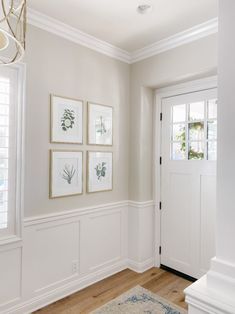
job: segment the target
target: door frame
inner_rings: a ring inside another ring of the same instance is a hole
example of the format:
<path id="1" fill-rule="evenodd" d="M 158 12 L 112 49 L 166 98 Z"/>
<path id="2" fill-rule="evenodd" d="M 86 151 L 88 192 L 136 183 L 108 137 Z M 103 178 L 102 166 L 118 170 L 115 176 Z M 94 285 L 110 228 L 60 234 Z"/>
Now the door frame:
<path id="1" fill-rule="evenodd" d="M 161 257 L 159 249 L 161 245 L 161 212 L 160 208 L 161 196 L 161 167 L 160 163 L 161 151 L 161 143 L 162 133 L 161 126 L 160 115 L 162 111 L 162 101 L 166 98 L 172 97 L 205 90 L 217 88 L 218 82 L 217 76 L 211 76 L 202 79 L 189 81 L 185 83 L 179 84 L 172 86 L 156 89 L 154 93 L 154 100 L 153 115 L 154 119 L 153 128 L 153 171 L 154 175 L 153 182 L 153 187 L 155 210 L 155 232 L 154 239 L 155 237 L 154 254 L 154 261 L 155 267 L 160 267 L 161 261 Z"/>

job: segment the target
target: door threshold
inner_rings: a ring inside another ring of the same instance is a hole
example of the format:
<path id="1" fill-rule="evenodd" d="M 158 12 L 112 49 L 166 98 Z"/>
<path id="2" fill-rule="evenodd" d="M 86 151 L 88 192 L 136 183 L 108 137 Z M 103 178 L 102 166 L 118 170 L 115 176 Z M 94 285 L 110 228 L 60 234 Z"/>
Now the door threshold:
<path id="1" fill-rule="evenodd" d="M 194 282 L 198 280 L 198 279 L 195 278 L 183 273 L 178 271 L 166 266 L 161 264 L 160 267 L 160 268 L 164 270 L 172 273 L 189 281 Z"/>

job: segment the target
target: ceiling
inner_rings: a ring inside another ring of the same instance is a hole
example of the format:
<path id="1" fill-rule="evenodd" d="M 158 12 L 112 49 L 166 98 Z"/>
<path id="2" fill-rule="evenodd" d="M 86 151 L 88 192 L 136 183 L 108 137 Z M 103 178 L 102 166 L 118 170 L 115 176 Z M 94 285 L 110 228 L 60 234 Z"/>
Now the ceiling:
<path id="1" fill-rule="evenodd" d="M 29 7 L 78 29 L 95 37 L 130 52 L 140 49 L 146 46 L 202 23 L 214 18 L 218 16 L 218 0 L 122 0 L 28 0 Z M 137 13 L 137 5 L 149 3 L 153 6 L 153 11 L 145 15 Z"/>

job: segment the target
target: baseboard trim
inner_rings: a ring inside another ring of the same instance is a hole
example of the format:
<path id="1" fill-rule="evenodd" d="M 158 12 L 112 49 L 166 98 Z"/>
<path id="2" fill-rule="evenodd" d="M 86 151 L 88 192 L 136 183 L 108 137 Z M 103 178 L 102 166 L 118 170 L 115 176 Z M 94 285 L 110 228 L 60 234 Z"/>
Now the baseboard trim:
<path id="1" fill-rule="evenodd" d="M 151 258 L 143 262 L 137 262 L 133 260 L 129 259 L 128 262 L 128 267 L 129 269 L 134 271 L 138 273 L 142 273 L 148 270 L 153 267 L 154 267 L 154 258 Z"/>
<path id="2" fill-rule="evenodd" d="M 138 273 L 142 273 L 153 267 L 154 267 L 154 258 L 151 258 L 143 262 L 138 262 L 131 260 L 123 260 L 103 270 L 98 271 L 92 274 L 76 279 L 69 283 L 63 286 L 53 290 L 49 292 L 39 296 L 31 299 L 27 301 L 16 305 L 2 312 L 2 314 L 29 314 L 46 306 L 66 297 L 83 289 L 104 279 L 113 275 L 125 269 L 129 269 Z"/>
<path id="3" fill-rule="evenodd" d="M 1 313 L 4 314 L 29 314 L 48 305 L 66 297 L 102 280 L 119 272 L 127 268 L 128 266 L 127 260 L 123 260 L 103 270 L 98 271 L 92 274 L 82 277 L 71 282 L 63 286 L 53 290 L 47 293 L 31 299 L 23 303 L 17 305 L 6 310 Z"/>
<path id="4" fill-rule="evenodd" d="M 35 311 L 47 306 L 72 294 L 77 292 L 117 273 L 128 268 L 129 269 L 138 273 L 142 273 L 148 270 L 154 266 L 153 258 L 141 263 L 130 260 L 121 262 L 104 270 L 95 273 L 78 279 L 73 281 L 68 284 L 61 287 L 53 290 L 47 293 L 31 299 L 25 302 L 16 305 L 2 312 L 2 314 L 30 314 Z"/>

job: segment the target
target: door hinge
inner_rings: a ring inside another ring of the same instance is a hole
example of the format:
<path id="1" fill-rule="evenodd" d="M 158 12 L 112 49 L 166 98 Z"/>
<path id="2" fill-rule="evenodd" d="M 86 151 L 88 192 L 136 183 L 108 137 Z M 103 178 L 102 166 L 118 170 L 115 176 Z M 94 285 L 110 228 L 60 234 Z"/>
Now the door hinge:
<path id="1" fill-rule="evenodd" d="M 162 157 L 160 157 L 160 166 L 162 163 Z"/>
<path id="2" fill-rule="evenodd" d="M 160 121 L 162 121 L 163 116 L 161 111 L 160 116 Z"/>
<path id="3" fill-rule="evenodd" d="M 159 255 L 161 255 L 162 251 L 162 249 L 160 245 L 159 247 Z"/>
<path id="4" fill-rule="evenodd" d="M 159 210 L 163 209 L 162 208 L 162 202 L 159 202 Z"/>

